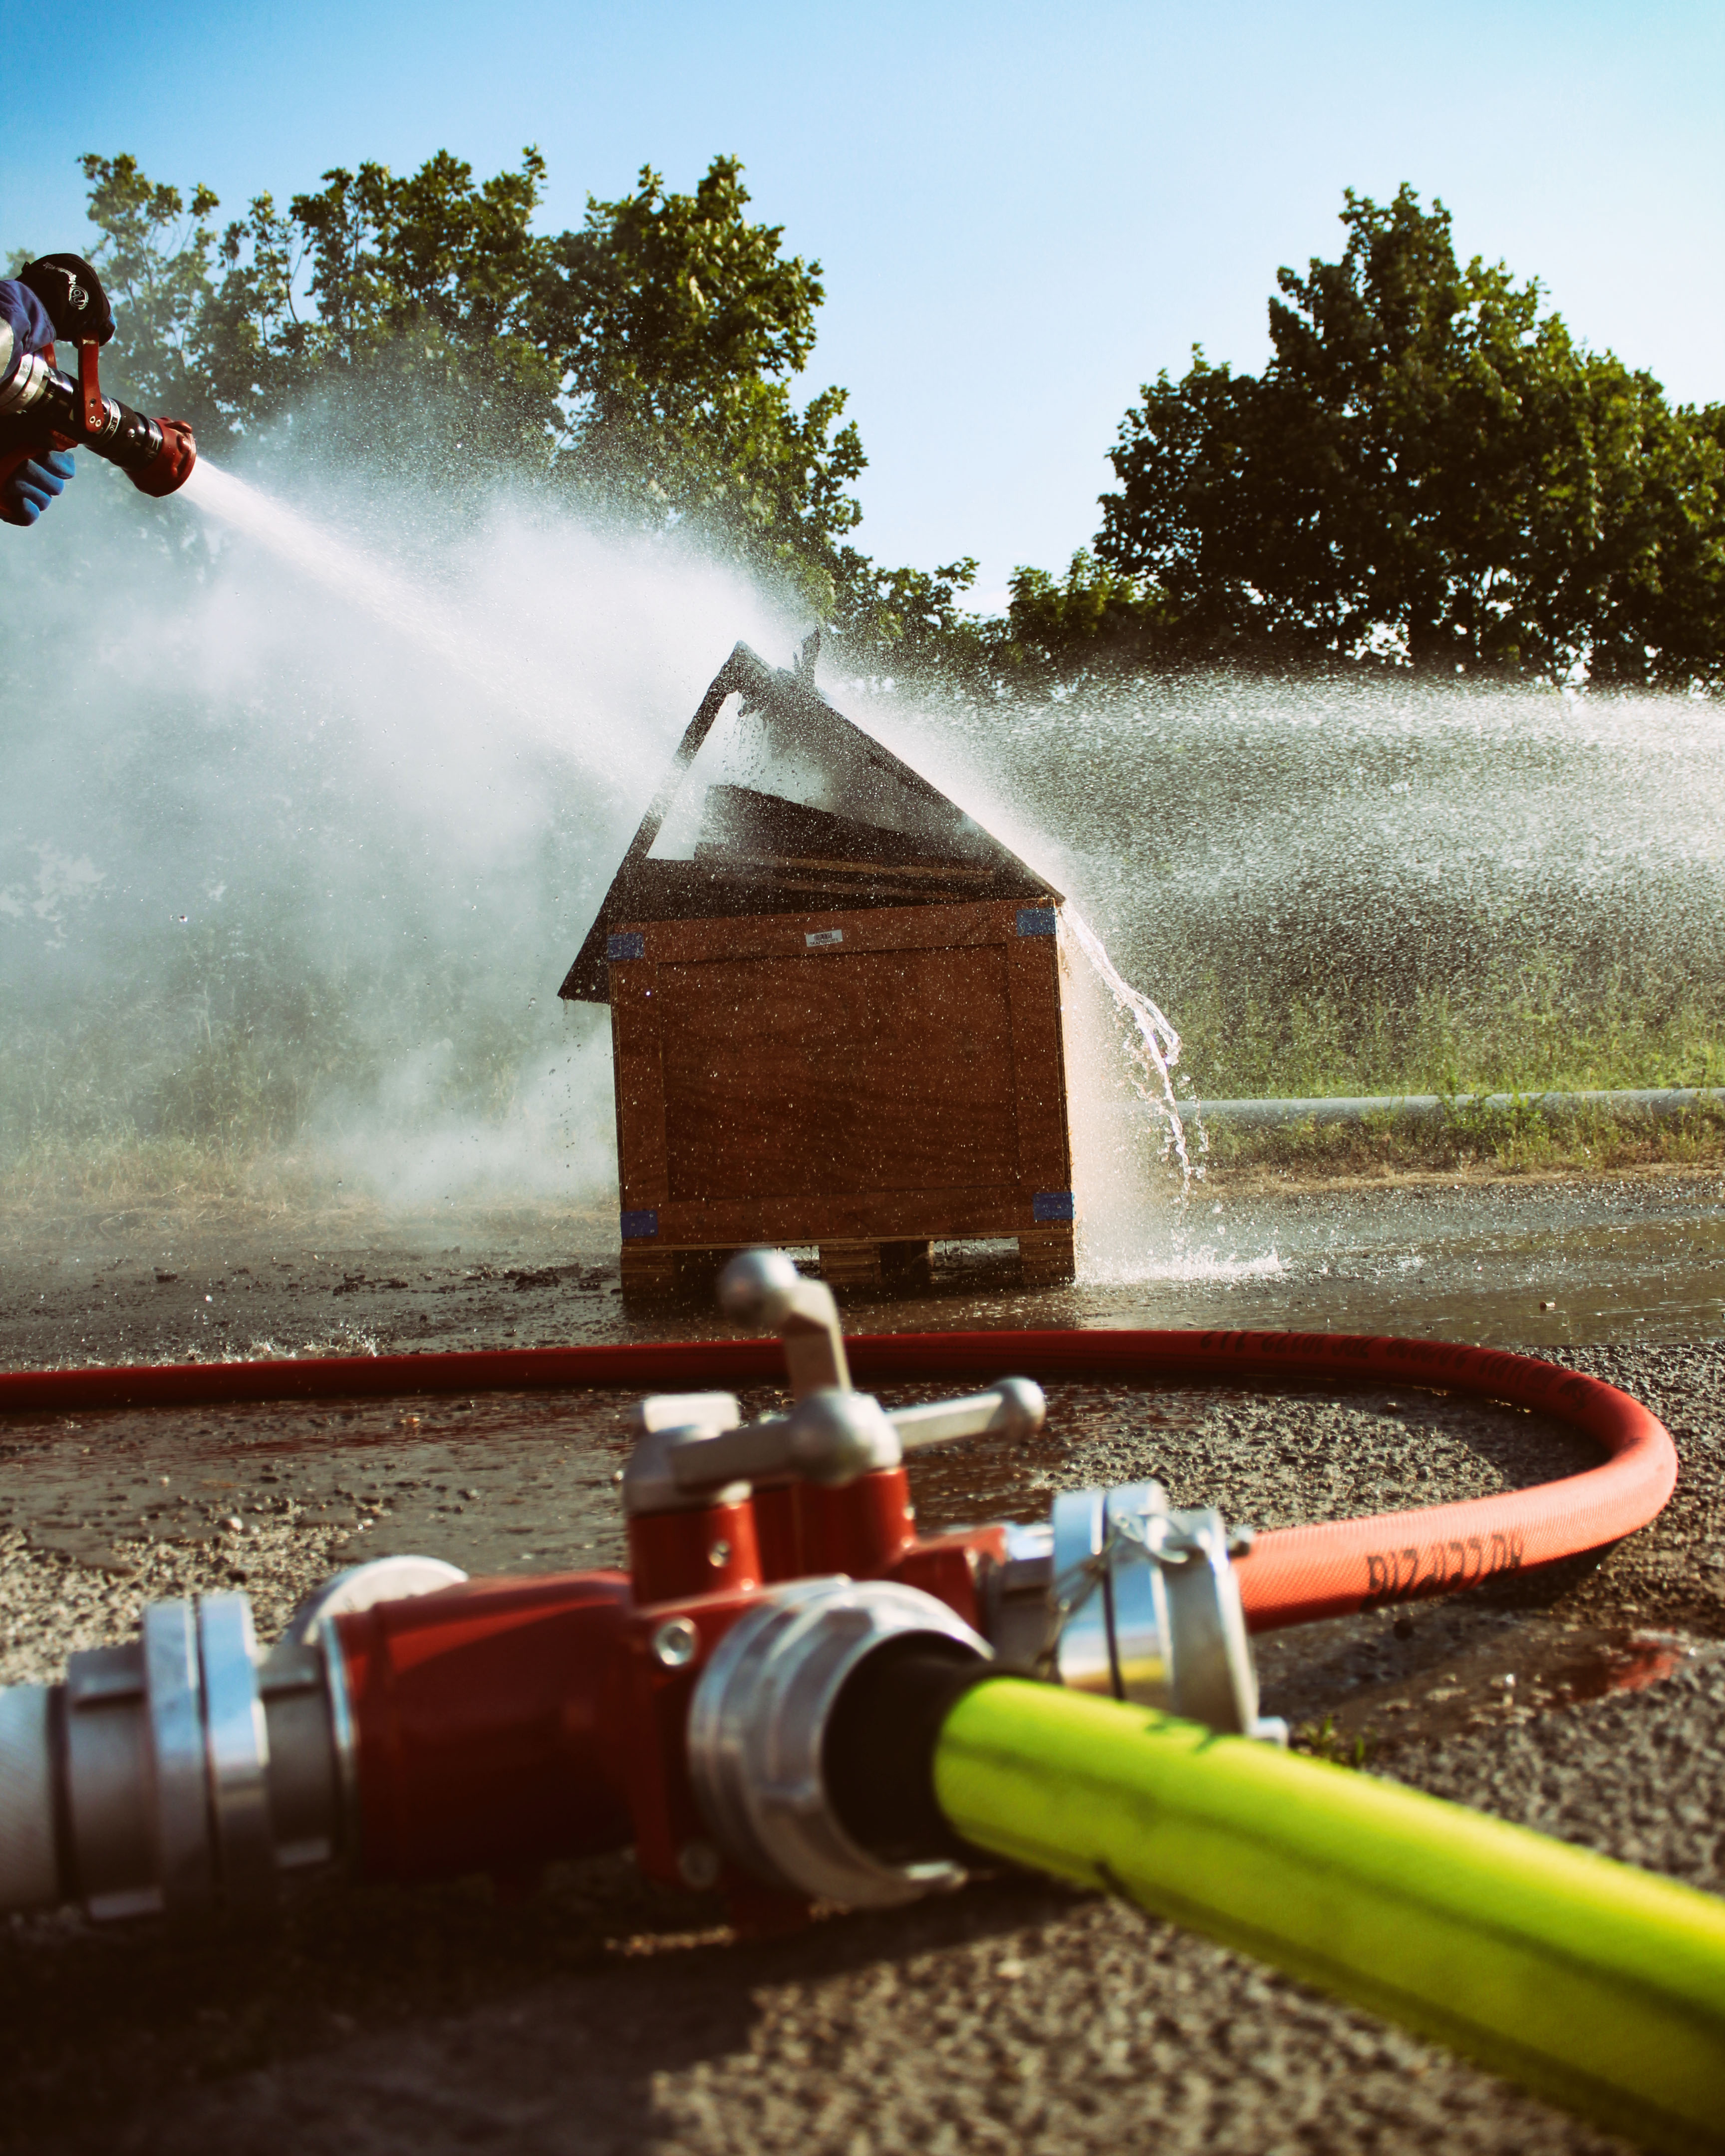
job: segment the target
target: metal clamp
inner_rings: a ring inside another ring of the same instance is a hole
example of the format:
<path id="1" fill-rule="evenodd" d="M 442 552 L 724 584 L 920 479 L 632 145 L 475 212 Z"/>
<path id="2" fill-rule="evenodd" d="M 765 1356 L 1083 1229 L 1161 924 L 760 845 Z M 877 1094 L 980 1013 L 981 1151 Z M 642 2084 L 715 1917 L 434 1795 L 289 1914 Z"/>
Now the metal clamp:
<path id="1" fill-rule="evenodd" d="M 0 415 L 23 413 L 39 403 L 45 393 L 54 371 L 47 359 L 37 352 L 21 353 L 10 378 L 0 390 Z"/>
<path id="2" fill-rule="evenodd" d="M 157 1880 L 163 1907 L 170 1913 L 201 1913 L 214 1901 L 215 1881 L 206 1784 L 203 1685 L 194 1606 L 191 1600 L 177 1599 L 146 1606 L 142 1614 L 141 1635 L 146 1712 L 151 1755 Z"/>
<path id="3" fill-rule="evenodd" d="M 1230 1554 L 1238 1543 L 1214 1508 L 1171 1509 L 1161 1485 L 1149 1482 L 1058 1495 L 1049 1530 L 1016 1529 L 994 1599 L 991 1632 L 1002 1652 L 1025 1651 L 1030 1635 L 1025 1620 L 1036 1608 L 1042 1635 L 1034 1658 L 1044 1674 L 1071 1688 L 1158 1707 L 1224 1732 L 1286 1742 L 1286 1724 L 1260 1716 L 1256 1675 Z"/>
<path id="4" fill-rule="evenodd" d="M 198 1645 L 204 1686 L 205 1742 L 217 1871 L 224 1904 L 231 1912 L 249 1912 L 270 1907 L 275 1896 L 277 1862 L 269 1789 L 270 1747 L 266 1718 L 259 1685 L 255 1637 L 249 1599 L 240 1593 L 203 1595 L 198 1606 Z"/>

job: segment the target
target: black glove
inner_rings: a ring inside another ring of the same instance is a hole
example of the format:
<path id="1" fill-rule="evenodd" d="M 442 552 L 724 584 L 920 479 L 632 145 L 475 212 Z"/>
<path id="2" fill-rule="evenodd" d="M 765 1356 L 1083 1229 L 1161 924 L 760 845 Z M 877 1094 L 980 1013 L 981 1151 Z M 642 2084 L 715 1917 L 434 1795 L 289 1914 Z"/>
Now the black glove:
<path id="1" fill-rule="evenodd" d="M 58 339 L 105 344 L 115 334 L 115 319 L 107 295 L 94 268 L 84 259 L 70 254 L 55 254 L 33 261 L 17 273 L 18 280 L 36 295 L 47 311 Z"/>

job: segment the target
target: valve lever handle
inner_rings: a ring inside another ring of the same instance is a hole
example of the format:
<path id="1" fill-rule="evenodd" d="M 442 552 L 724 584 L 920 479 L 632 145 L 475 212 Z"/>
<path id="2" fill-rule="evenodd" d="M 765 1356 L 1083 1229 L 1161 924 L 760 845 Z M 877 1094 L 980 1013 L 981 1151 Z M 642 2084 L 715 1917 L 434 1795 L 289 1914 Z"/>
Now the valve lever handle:
<path id="1" fill-rule="evenodd" d="M 836 1484 L 871 1470 L 896 1465 L 905 1451 L 977 1436 L 1021 1437 L 1040 1427 L 1045 1413 L 1045 1395 L 1032 1380 L 1009 1378 L 984 1394 L 885 1412 L 871 1396 L 833 1387 L 805 1396 L 788 1416 L 772 1416 L 747 1425 L 688 1432 L 674 1441 L 669 1455 L 672 1477 L 678 1488 L 692 1491 L 732 1481 L 768 1481 L 792 1475 Z"/>
<path id="2" fill-rule="evenodd" d="M 773 1481 L 792 1476 L 837 1486 L 870 1471 L 899 1466 L 902 1452 L 891 1421 L 872 1396 L 845 1389 L 827 1387 L 803 1396 L 788 1415 L 768 1417 L 740 1428 L 684 1437 L 671 1445 L 670 1468 L 677 1487 L 688 1491 L 702 1489 L 721 1481 Z"/>
<path id="3" fill-rule="evenodd" d="M 79 388 L 81 420 L 85 434 L 98 436 L 105 431 L 106 418 L 104 397 L 99 382 L 99 346 L 93 341 L 82 341 L 79 346 Z"/>
<path id="4" fill-rule="evenodd" d="M 799 1306 L 788 1312 L 780 1326 L 793 1399 L 800 1399 L 814 1391 L 825 1389 L 850 1390 L 850 1376 L 836 1307 L 830 1290 L 820 1282 L 800 1281 Z"/>
<path id="5" fill-rule="evenodd" d="M 1009 1377 L 987 1391 L 968 1397 L 889 1410 L 888 1418 L 897 1432 L 901 1447 L 907 1451 L 954 1440 L 980 1436 L 1000 1436 L 1014 1441 L 1034 1434 L 1044 1425 L 1047 1405 L 1041 1388 L 1029 1379 Z"/>
<path id="6" fill-rule="evenodd" d="M 820 1281 L 803 1280 L 786 1252 L 758 1248 L 740 1253 L 726 1265 L 719 1281 L 719 1301 L 725 1313 L 740 1324 L 768 1327 L 778 1332 L 784 1348 L 792 1395 L 799 1400 L 814 1391 L 832 1389 L 850 1390 L 851 1383 L 839 1315 L 830 1289 Z"/>

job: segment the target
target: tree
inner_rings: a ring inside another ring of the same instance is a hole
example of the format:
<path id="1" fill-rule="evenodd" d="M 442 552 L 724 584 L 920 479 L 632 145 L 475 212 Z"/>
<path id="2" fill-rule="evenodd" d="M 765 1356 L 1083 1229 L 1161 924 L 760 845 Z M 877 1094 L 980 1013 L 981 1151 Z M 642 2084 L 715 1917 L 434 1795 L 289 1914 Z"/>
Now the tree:
<path id="1" fill-rule="evenodd" d="M 193 188 L 189 205 L 177 188 L 150 181 L 129 154 L 107 159 L 91 154 L 80 160 L 89 186 L 90 215 L 102 237 L 92 253 L 124 330 L 118 343 L 104 357 L 103 372 L 129 403 L 187 420 L 200 435 L 221 428 L 203 346 L 203 314 L 210 293 L 209 264 L 214 234 L 205 221 L 219 205 L 214 192 L 201 183 Z"/>
<path id="2" fill-rule="evenodd" d="M 1001 671 L 1028 687 L 1072 686 L 1080 680 L 1111 678 L 1140 670 L 1158 660 L 1168 632 L 1169 606 L 1162 593 L 1147 581 L 1100 562 L 1087 548 L 1073 554 L 1064 581 L 1034 567 L 1019 567 L 1011 578 L 1005 634 L 994 639 Z"/>
<path id="3" fill-rule="evenodd" d="M 1448 213 L 1404 186 L 1388 208 L 1348 192 L 1343 259 L 1281 271 L 1269 315 L 1273 357 L 1260 377 L 1194 361 L 1180 382 L 1163 373 L 1124 418 L 1111 458 L 1120 490 L 1106 496 L 1096 552 L 1112 568 L 1153 581 L 1167 598 L 1172 634 L 1189 652 L 1302 660 L 1384 656 L 1427 671 L 1526 672 L 1560 678 L 1584 665 L 1604 679 L 1677 682 L 1718 677 L 1725 615 L 1725 481 L 1716 418 L 1667 406 L 1656 381 L 1576 346 L 1558 315 L 1540 313 L 1538 281 L 1517 285 L 1502 264 L 1456 264 Z"/>
<path id="4" fill-rule="evenodd" d="M 358 435 L 413 423 L 449 433 L 465 467 L 549 477 L 607 516 L 652 530 L 691 530 L 786 585 L 819 615 L 889 639 L 908 632 L 906 605 L 949 612 L 954 572 L 881 571 L 847 542 L 862 513 L 850 487 L 867 463 L 842 389 L 831 386 L 797 406 L 789 383 L 810 357 L 823 293 L 819 264 L 783 253 L 782 228 L 752 222 L 738 161 L 718 157 L 691 195 L 670 192 L 649 167 L 624 200 L 590 200 L 579 232 L 534 233 L 546 165 L 531 147 L 516 170 L 476 182 L 470 166 L 441 151 L 404 178 L 372 161 L 325 172 L 318 191 L 294 196 L 284 213 L 265 193 L 215 237 L 213 192 L 199 187 L 187 217 L 177 192 L 147 181 L 132 158 L 86 157 L 98 263 L 116 284 L 122 341 L 137 400 L 189 418 L 207 444 L 252 437 L 306 398 L 336 389 L 326 408 Z"/>
<path id="5" fill-rule="evenodd" d="M 978 566 L 975 557 L 966 557 L 929 572 L 907 567 L 887 570 L 849 546 L 839 551 L 834 624 L 841 644 L 865 670 L 896 677 L 942 678 L 950 685 L 973 690 L 988 673 L 988 626 L 959 606 L 959 594 L 973 587 Z"/>
<path id="6" fill-rule="evenodd" d="M 855 425 L 841 423 L 846 393 L 829 387 L 795 410 L 787 378 L 802 371 L 814 347 L 815 317 L 824 295 L 819 264 L 782 253 L 783 228 L 749 222 L 739 162 L 716 157 L 693 194 L 667 192 L 660 175 L 644 167 L 634 195 L 612 203 L 589 198 L 584 227 L 551 243 L 553 275 L 542 287 L 562 383 L 572 399 L 572 469 L 614 511 L 645 521 L 693 522 L 757 567 L 788 574 L 824 615 L 832 613 L 845 567 L 839 544 L 862 516 L 848 488 L 867 463 Z"/>

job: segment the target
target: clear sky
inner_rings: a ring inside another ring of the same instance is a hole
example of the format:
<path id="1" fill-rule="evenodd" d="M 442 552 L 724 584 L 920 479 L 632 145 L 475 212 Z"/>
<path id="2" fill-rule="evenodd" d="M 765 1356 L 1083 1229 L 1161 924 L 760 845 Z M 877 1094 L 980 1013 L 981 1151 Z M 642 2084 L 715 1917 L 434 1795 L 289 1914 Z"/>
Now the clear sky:
<path id="1" fill-rule="evenodd" d="M 550 160 L 549 228 L 579 222 L 586 194 L 620 195 L 644 162 L 687 188 L 720 151 L 743 159 L 757 215 L 783 225 L 789 249 L 822 260 L 829 295 L 806 387 L 844 383 L 869 454 L 860 542 L 879 558 L 928 565 L 967 552 L 982 558 L 982 595 L 997 602 L 1015 563 L 1057 567 L 1094 532 L 1108 445 L 1137 385 L 1202 341 L 1211 358 L 1258 365 L 1276 267 L 1338 251 L 1343 187 L 1387 198 L 1404 179 L 1453 210 L 1459 246 L 1538 275 L 1579 335 L 1655 372 L 1681 400 L 1725 398 L 1725 5 L 1716 0 L 1468 0 L 1419 8 L 1349 0 L 1220 0 L 1218 5 L 958 0 L 637 4 L 302 0 L 292 8 L 172 0 L 158 8 L 15 8 L 7 32 L 8 93 L 0 159 L 0 247 L 76 248 L 86 237 L 79 152 L 132 151 L 155 179 L 209 182 L 230 212 L 264 188 L 285 199 L 333 165 L 374 157 L 402 172 L 445 146 L 489 175 L 535 141 Z"/>

